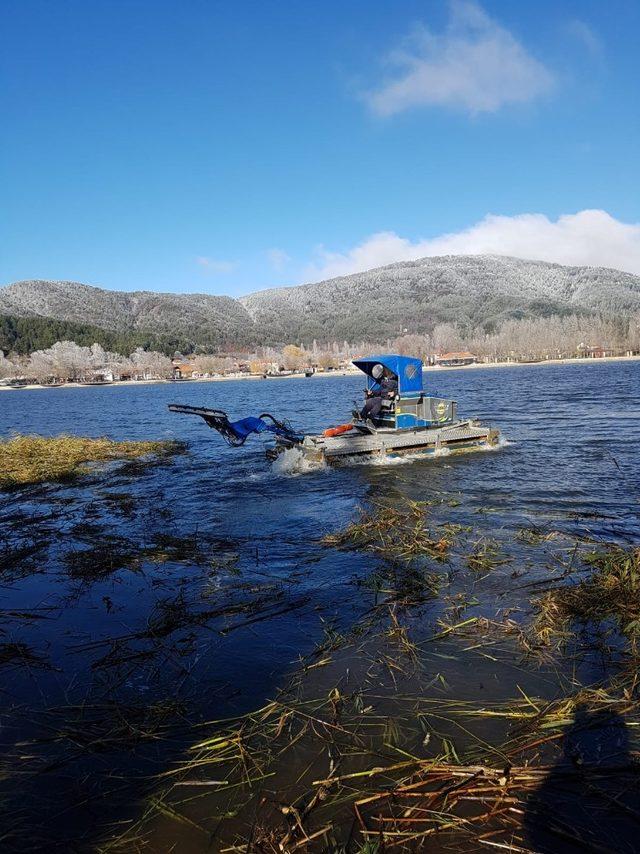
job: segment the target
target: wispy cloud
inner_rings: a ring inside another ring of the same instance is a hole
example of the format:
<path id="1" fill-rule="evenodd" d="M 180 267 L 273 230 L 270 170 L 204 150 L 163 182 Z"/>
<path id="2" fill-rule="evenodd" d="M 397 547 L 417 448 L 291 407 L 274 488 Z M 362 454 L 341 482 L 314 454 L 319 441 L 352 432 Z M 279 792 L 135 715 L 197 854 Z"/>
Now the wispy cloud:
<path id="1" fill-rule="evenodd" d="M 229 273 L 235 270 L 238 266 L 238 262 L 215 259 L 205 256 L 198 256 L 196 259 L 196 263 L 205 271 L 209 273 L 216 274 Z"/>
<path id="2" fill-rule="evenodd" d="M 272 248 L 266 251 L 267 259 L 274 270 L 279 272 L 283 270 L 292 259 L 284 250 L 277 248 Z"/>
<path id="3" fill-rule="evenodd" d="M 600 38 L 592 28 L 585 22 L 579 19 L 573 19 L 567 23 L 567 30 L 571 36 L 581 44 L 593 58 L 599 60 L 603 58 L 604 52 L 604 47 Z"/>
<path id="4" fill-rule="evenodd" d="M 461 254 L 492 254 L 546 261 L 570 265 L 603 266 L 640 274 L 640 224 L 623 223 L 602 210 L 584 210 L 575 214 L 564 215 L 554 221 L 541 214 L 524 214 L 512 217 L 489 215 L 468 229 L 427 240 L 410 241 L 390 231 L 374 234 L 353 248 L 343 253 L 330 252 L 321 247 L 318 251 L 318 261 L 306 269 L 306 280 L 318 280 L 345 275 L 401 261 L 414 260 L 422 257 Z"/>
<path id="5" fill-rule="evenodd" d="M 442 106 L 460 108 L 473 114 L 498 111 L 503 106 L 530 101 L 550 91 L 554 82 L 553 75 L 540 61 L 536 60 L 514 36 L 485 13 L 480 6 L 470 0 L 450 0 L 450 20 L 444 32 L 437 34 L 422 26 L 416 29 L 401 48 L 388 57 L 388 63 L 397 70 L 387 81 L 367 94 L 365 98 L 373 112 L 381 116 L 389 116 L 411 108 L 430 106 Z"/>

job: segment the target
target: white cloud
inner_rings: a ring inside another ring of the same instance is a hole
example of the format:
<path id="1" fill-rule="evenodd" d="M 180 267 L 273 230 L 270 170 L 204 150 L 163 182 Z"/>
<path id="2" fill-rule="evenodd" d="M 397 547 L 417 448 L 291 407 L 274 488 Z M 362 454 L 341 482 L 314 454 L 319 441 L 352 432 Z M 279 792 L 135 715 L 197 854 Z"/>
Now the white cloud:
<path id="1" fill-rule="evenodd" d="M 201 268 L 207 272 L 215 274 L 225 273 L 229 273 L 235 270 L 238 266 L 237 262 L 213 259 L 205 256 L 200 256 L 196 258 L 196 262 Z"/>
<path id="2" fill-rule="evenodd" d="M 397 74 L 364 97 L 377 115 L 389 116 L 410 108 L 424 106 L 449 106 L 463 109 L 472 113 L 493 112 L 506 105 L 527 102 L 548 92 L 553 87 L 553 76 L 547 68 L 532 56 L 514 36 L 492 19 L 472 0 L 451 0 L 449 24 L 442 34 L 433 33 L 425 27 L 418 28 L 407 41 L 405 47 L 388 58 L 389 63 L 397 68 Z"/>
<path id="3" fill-rule="evenodd" d="M 269 262 L 274 270 L 281 272 L 292 259 L 284 250 L 277 248 L 274 248 L 267 250 L 266 255 Z"/>
<path id="4" fill-rule="evenodd" d="M 627 224 L 615 219 L 603 210 L 584 210 L 575 214 L 564 215 L 553 221 L 542 214 L 524 214 L 511 217 L 490 215 L 466 230 L 414 242 L 391 232 L 376 233 L 345 253 L 332 253 L 321 247 L 317 251 L 320 260 L 307 268 L 307 280 L 320 280 L 366 270 L 400 261 L 413 260 L 429 256 L 476 254 L 502 255 L 579 266 L 603 266 L 640 274 L 640 224 Z"/>

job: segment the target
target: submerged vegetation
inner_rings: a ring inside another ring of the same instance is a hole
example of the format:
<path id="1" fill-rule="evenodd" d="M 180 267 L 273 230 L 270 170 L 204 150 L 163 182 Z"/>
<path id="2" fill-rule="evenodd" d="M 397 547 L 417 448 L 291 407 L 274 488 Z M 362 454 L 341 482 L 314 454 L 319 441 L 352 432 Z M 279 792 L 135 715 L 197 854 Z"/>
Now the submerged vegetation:
<path id="1" fill-rule="evenodd" d="M 263 549 L 281 550 L 281 541 L 240 540 L 185 521 L 184 507 L 166 507 L 160 495 L 134 495 L 132 472 L 111 469 L 73 506 L 71 496 L 57 496 L 49 514 L 6 514 L 8 535 L 0 541 L 0 571 L 7 582 L 53 566 L 56 580 L 67 584 L 62 607 L 83 594 L 97 631 L 80 628 L 59 647 L 40 642 L 56 613 L 53 605 L 0 610 L 0 666 L 4 674 L 36 681 L 45 698 L 48 678 L 62 681 L 68 659 L 77 656 L 90 677 L 73 676 L 68 696 L 33 711 L 25 737 L 22 705 L 15 743 L 5 750 L 0 775 L 12 789 L 0 793 L 12 809 L 6 844 L 25 838 L 16 791 L 29 791 L 43 816 L 57 816 L 55 776 L 101 781 L 82 791 L 82 805 L 97 796 L 107 803 L 115 780 L 123 798 L 99 827 L 83 831 L 93 850 L 105 852 L 216 851 L 226 854 L 378 854 L 421 850 L 432 844 L 448 850 L 578 851 L 629 850 L 627 820 L 636 828 L 640 767 L 635 760 L 640 719 L 636 638 L 640 628 L 640 549 L 604 543 L 540 525 L 503 531 L 454 496 L 437 493 L 428 501 L 386 500 L 363 508 L 352 523 L 300 548 L 289 574 L 274 575 L 262 565 Z M 221 645 L 245 631 L 260 662 L 260 647 L 278 632 L 274 620 L 309 616 L 318 631 L 285 687 L 268 686 L 270 700 L 253 711 L 234 682 L 213 682 L 208 671 L 230 648 Z M 17 437 L 0 445 L 0 452 L 16 464 L 11 485 L 74 477 L 93 461 L 162 459 L 181 449 L 172 443 L 115 443 L 102 439 Z M 307 575 L 330 553 L 353 566 L 352 592 L 355 618 L 347 625 L 332 602 L 326 611 L 305 585 Z M 39 823 L 33 844 L 46 848 L 47 832 Z M 125 611 L 129 594 L 140 597 L 139 611 Z"/>
<path id="2" fill-rule="evenodd" d="M 559 541 L 546 575 L 523 585 L 510 565 L 517 559 L 504 551 L 505 543 L 456 524 L 427 525 L 429 502 L 407 502 L 399 507 L 373 506 L 345 528 L 322 538 L 324 547 L 360 551 L 376 556 L 377 568 L 361 585 L 375 593 L 377 608 L 350 634 L 327 629 L 327 641 L 306 658 L 287 686 L 262 708 L 201 727 L 187 756 L 159 774 L 153 796 L 142 806 L 139 819 L 106 839 L 100 851 L 152 851 L 173 845 L 236 854 L 292 854 L 297 851 L 348 854 L 416 851 L 433 842 L 449 850 L 499 849 L 522 852 L 634 850 L 640 773 L 630 741 L 640 723 L 640 703 L 636 672 L 640 659 L 631 645 L 632 667 L 606 669 L 598 680 L 582 684 L 578 676 L 591 651 L 588 643 L 552 658 L 536 656 L 536 645 L 548 643 L 552 627 L 567 645 L 575 629 L 609 620 L 631 638 L 640 627 L 640 550 L 616 545 L 600 546 L 536 527 L 509 540 L 524 552 Z M 500 571 L 503 587 L 530 589 L 518 608 L 489 609 L 470 592 Z M 418 616 L 425 598 L 415 594 L 417 577 L 431 596 L 432 617 Z M 484 695 L 484 680 L 497 680 L 490 696 Z M 602 637 L 594 631 L 593 648 L 602 654 Z"/>
<path id="3" fill-rule="evenodd" d="M 589 575 L 578 582 L 565 584 L 548 591 L 535 602 L 538 613 L 534 626 L 538 638 L 545 643 L 560 642 L 571 635 L 571 626 L 577 624 L 599 624 L 610 620 L 620 634 L 635 642 L 640 636 L 640 547 L 626 548 L 616 544 L 609 547 L 588 553 L 582 558 Z"/>
<path id="4" fill-rule="evenodd" d="M 184 451 L 184 444 L 171 440 L 149 441 L 116 441 L 106 438 L 93 438 L 65 435 L 46 437 L 31 435 L 19 435 L 0 442 L 0 489 L 31 485 L 52 481 L 66 481 L 87 473 L 87 464 L 115 461 L 148 460 L 156 461 Z"/>
<path id="5" fill-rule="evenodd" d="M 424 502 L 408 502 L 406 507 L 396 508 L 378 505 L 372 511 L 363 511 L 358 519 L 343 530 L 324 536 L 323 543 L 328 546 L 333 546 L 344 549 L 366 549 L 389 559 L 400 562 L 409 562 L 423 556 L 442 558 L 448 550 L 452 541 L 452 533 L 450 528 L 438 537 L 434 537 L 425 526 L 425 514 L 428 504 Z"/>

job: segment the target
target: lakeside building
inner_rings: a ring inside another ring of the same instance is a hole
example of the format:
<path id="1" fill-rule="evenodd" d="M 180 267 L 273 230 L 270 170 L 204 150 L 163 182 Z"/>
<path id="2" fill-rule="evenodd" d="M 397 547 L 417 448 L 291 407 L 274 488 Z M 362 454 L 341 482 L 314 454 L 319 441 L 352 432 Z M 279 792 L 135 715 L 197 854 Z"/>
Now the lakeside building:
<path id="1" fill-rule="evenodd" d="M 192 379 L 195 371 L 195 366 L 187 361 L 175 363 L 174 361 L 173 366 L 172 377 L 174 380 L 185 379 Z"/>
<path id="2" fill-rule="evenodd" d="M 444 367 L 456 367 L 470 365 L 478 362 L 478 358 L 473 354 L 469 352 L 449 352 L 451 353 L 437 354 L 434 357 L 434 364 Z"/>
<path id="3" fill-rule="evenodd" d="M 619 351 L 612 348 L 607 348 L 600 345 L 593 345 L 582 343 L 577 347 L 577 356 L 584 358 L 603 358 L 619 355 L 624 351 Z"/>

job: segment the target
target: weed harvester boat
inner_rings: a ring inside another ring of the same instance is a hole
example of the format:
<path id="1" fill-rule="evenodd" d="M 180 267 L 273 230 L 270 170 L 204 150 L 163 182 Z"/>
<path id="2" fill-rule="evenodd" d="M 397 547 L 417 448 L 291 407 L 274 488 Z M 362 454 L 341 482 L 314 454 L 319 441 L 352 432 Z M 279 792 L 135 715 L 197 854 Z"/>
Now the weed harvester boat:
<path id="1" fill-rule="evenodd" d="M 285 451 L 297 448 L 308 461 L 335 464 L 355 458 L 392 456 L 419 452 L 464 451 L 495 446 L 499 440 L 499 431 L 472 419 L 457 419 L 457 405 L 455 401 L 429 395 L 423 388 L 421 359 L 397 355 L 380 355 L 354 360 L 353 364 L 367 376 L 367 393 L 374 396 L 380 392 L 379 374 L 381 365 L 385 376 L 395 379 L 397 390 L 393 397 L 383 398 L 380 412 L 372 420 L 363 420 L 355 410 L 351 422 L 326 430 L 321 434 L 301 434 L 287 422 L 268 414 L 231 421 L 224 411 L 177 404 L 169 404 L 170 411 L 200 416 L 232 446 L 241 446 L 252 433 L 269 433 L 274 440 L 265 453 L 272 461 Z"/>

